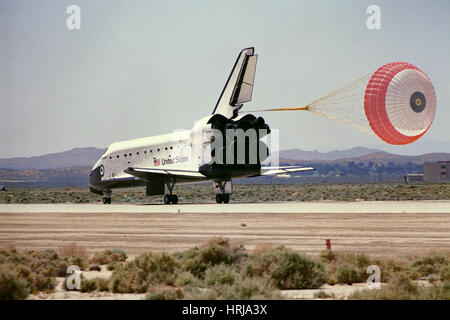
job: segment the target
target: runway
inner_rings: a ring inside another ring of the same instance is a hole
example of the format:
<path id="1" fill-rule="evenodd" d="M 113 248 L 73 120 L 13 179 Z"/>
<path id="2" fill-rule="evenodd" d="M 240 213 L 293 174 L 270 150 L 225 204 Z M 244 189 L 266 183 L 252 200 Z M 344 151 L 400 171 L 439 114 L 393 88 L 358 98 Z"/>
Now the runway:
<path id="1" fill-rule="evenodd" d="M 284 245 L 307 254 L 317 254 L 325 248 L 325 239 L 331 239 L 332 249 L 345 251 L 360 252 L 376 256 L 398 256 L 422 254 L 434 251 L 450 250 L 450 201 L 424 201 L 334 202 L 323 201 L 319 202 L 290 202 L 259 204 L 248 203 L 218 204 L 143 205 L 139 204 L 116 205 L 84 204 L 0 204 L 0 247 L 14 246 L 18 249 L 34 249 L 57 248 L 73 241 L 87 248 L 90 253 L 112 248 L 122 248 L 130 255 L 136 255 L 147 251 L 162 252 L 176 252 L 200 245 L 212 237 L 223 236 L 236 243 L 242 243 L 249 251 L 261 246 L 273 246 Z"/>
<path id="2" fill-rule="evenodd" d="M 262 203 L 196 204 L 179 204 L 175 205 L 153 204 L 130 204 L 104 205 L 99 203 L 95 204 L 0 204 L 0 213 L 180 213 L 203 213 L 450 213 L 450 200 L 429 200 L 427 201 L 370 201 L 348 202 L 327 201 L 307 202 L 280 202 Z"/>

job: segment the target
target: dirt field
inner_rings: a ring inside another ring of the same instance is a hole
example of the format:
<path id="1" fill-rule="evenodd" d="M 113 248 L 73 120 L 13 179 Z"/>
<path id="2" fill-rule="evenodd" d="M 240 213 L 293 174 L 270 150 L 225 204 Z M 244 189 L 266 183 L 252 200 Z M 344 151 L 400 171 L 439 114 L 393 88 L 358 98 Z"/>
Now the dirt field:
<path id="1" fill-rule="evenodd" d="M 388 210 L 390 202 L 360 203 L 292 203 L 285 207 L 281 204 L 273 204 L 263 207 L 272 209 L 258 213 L 258 206 L 249 204 L 231 206 L 203 205 L 198 207 L 178 206 L 117 206 L 86 205 L 85 209 L 79 205 L 74 205 L 75 210 L 70 210 L 70 206 L 27 207 L 23 205 L 1 205 L 0 210 L 0 247 L 14 246 L 18 249 L 34 249 L 57 248 L 72 241 L 86 247 L 90 253 L 112 248 L 121 248 L 131 256 L 148 251 L 161 252 L 176 252 L 201 244 L 212 237 L 222 236 L 243 244 L 250 250 L 262 245 L 284 245 L 307 254 L 316 254 L 325 249 L 325 240 L 330 238 L 333 250 L 360 252 L 375 256 L 393 256 L 420 255 L 431 251 L 448 250 L 450 246 L 450 201 L 412 202 L 392 202 L 392 210 Z M 208 210 L 209 206 L 216 209 Z"/>

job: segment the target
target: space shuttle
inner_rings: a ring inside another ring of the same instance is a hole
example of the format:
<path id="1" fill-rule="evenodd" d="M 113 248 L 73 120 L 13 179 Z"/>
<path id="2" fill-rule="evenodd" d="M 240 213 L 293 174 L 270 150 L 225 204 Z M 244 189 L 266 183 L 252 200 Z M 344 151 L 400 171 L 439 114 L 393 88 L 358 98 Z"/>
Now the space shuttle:
<path id="1" fill-rule="evenodd" d="M 233 179 L 275 175 L 296 172 L 314 170 L 310 167 L 288 166 L 262 166 L 268 159 L 270 153 L 267 145 L 263 140 L 270 135 L 270 128 L 263 118 L 240 112 L 244 103 L 251 101 L 252 97 L 258 55 L 252 46 L 241 50 L 217 102 L 211 114 L 197 121 L 191 130 L 175 131 L 171 133 L 112 143 L 92 168 L 89 175 L 89 187 L 91 192 L 103 196 L 103 204 L 110 204 L 112 191 L 119 188 L 138 187 L 145 187 L 147 196 L 163 194 L 164 204 L 178 204 L 178 196 L 173 192 L 176 185 L 212 182 L 217 203 L 229 203 Z"/>

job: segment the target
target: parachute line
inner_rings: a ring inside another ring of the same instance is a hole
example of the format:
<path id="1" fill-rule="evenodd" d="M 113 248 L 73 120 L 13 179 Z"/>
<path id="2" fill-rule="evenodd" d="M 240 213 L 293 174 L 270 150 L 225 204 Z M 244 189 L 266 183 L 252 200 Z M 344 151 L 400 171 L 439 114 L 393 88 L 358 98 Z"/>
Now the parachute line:
<path id="1" fill-rule="evenodd" d="M 285 111 L 308 111 L 320 116 L 352 127 L 373 136 L 374 134 L 367 122 L 362 106 L 364 90 L 370 78 L 371 74 L 367 74 L 343 87 L 333 91 L 318 99 L 304 106 L 279 108 L 272 108 L 248 111 L 247 112 Z M 355 112 L 359 109 L 359 112 Z"/>
<path id="2" fill-rule="evenodd" d="M 368 134 L 377 136 L 388 143 L 396 145 L 408 144 L 420 138 L 429 128 L 434 119 L 436 108 L 436 95 L 431 81 L 426 74 L 412 64 L 401 62 L 393 62 L 378 68 L 374 73 L 368 74 L 304 106 L 262 109 L 247 112 L 284 111 L 308 111 L 328 119 L 350 126 Z"/>

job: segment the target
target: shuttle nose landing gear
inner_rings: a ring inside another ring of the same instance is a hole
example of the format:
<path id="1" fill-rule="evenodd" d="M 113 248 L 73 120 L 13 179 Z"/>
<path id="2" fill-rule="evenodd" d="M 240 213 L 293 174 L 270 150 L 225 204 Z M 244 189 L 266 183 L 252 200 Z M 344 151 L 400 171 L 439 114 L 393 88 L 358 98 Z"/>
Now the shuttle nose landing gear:
<path id="1" fill-rule="evenodd" d="M 111 197 L 112 191 L 110 190 L 107 190 L 103 191 L 103 196 L 104 194 L 103 200 L 103 204 L 111 204 Z"/>
<path id="2" fill-rule="evenodd" d="M 174 181 L 168 182 L 166 184 L 168 191 L 169 189 L 169 194 L 166 194 L 164 197 L 164 203 L 167 204 L 177 204 L 178 202 L 178 197 L 176 194 L 172 194 L 173 189 L 175 185 L 175 179 L 172 180 Z"/>
<path id="3" fill-rule="evenodd" d="M 229 181 L 223 181 L 213 182 L 214 191 L 216 195 L 216 202 L 219 203 L 229 203 L 230 199 L 230 195 L 232 192 L 232 185 L 231 180 Z"/>

